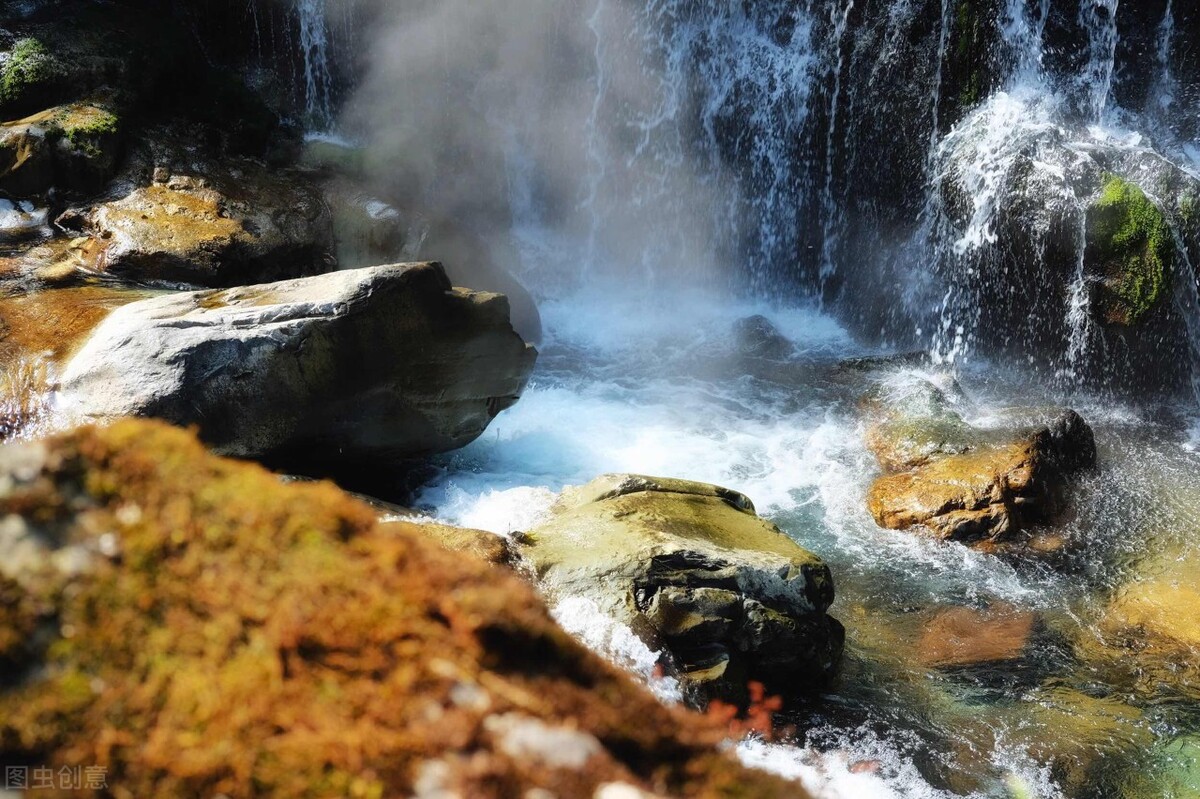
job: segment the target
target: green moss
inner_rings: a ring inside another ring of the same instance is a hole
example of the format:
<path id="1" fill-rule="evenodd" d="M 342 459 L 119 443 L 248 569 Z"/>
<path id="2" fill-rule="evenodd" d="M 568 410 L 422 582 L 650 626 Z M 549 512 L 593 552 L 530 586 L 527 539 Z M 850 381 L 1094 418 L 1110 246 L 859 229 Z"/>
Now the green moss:
<path id="1" fill-rule="evenodd" d="M 539 786 L 561 796 L 591 796 L 599 784 L 619 780 L 683 796 L 805 797 L 796 786 L 744 769 L 716 749 L 725 735 L 714 723 L 663 705 L 557 628 L 536 593 L 512 572 L 434 545 L 421 524 L 378 524 L 374 511 L 326 483 L 286 485 L 261 467 L 213 457 L 191 434 L 159 423 L 127 420 L 102 429 L 85 428 L 50 441 L 42 475 L 0 497 L 0 515 L 19 514 L 32 524 L 52 509 L 65 527 L 64 540 L 89 544 L 100 531 L 115 533 L 121 557 L 97 560 L 54 597 L 39 597 L 70 636 L 51 646 L 35 678 L 0 690 L 0 750 L 10 762 L 44 766 L 104 765 L 120 796 L 380 797 L 409 795 L 424 763 L 446 758 L 452 784 L 467 796 L 518 795 Z M 590 732 L 606 750 L 579 770 L 546 770 L 507 753 L 485 729 L 488 716 L 517 714 Z M 2 612 L 24 603 L 24 589 L 0 582 L 0 651 L 19 655 L 32 624 L 27 613 Z M 464 686 L 483 699 L 462 702 Z"/>
<path id="2" fill-rule="evenodd" d="M 54 114 L 51 120 L 53 135 L 63 138 L 70 144 L 72 149 L 90 158 L 101 158 L 105 153 L 105 140 L 110 140 L 120 131 L 120 118 L 108 106 L 79 103 L 63 107 Z"/>
<path id="3" fill-rule="evenodd" d="M 1175 242 L 1170 225 L 1162 211 L 1138 186 L 1117 176 L 1109 176 L 1098 200 L 1093 205 L 1088 213 L 1089 243 L 1088 261 L 1093 268 L 1098 267 L 1104 279 L 1100 310 L 1109 323 L 1136 325 L 1156 306 L 1162 296 L 1175 255 Z"/>
<path id="4" fill-rule="evenodd" d="M 41 41 L 33 38 L 24 38 L 16 42 L 0 69 L 0 106 L 21 101 L 34 91 L 58 79 L 60 72 L 59 63 Z"/>

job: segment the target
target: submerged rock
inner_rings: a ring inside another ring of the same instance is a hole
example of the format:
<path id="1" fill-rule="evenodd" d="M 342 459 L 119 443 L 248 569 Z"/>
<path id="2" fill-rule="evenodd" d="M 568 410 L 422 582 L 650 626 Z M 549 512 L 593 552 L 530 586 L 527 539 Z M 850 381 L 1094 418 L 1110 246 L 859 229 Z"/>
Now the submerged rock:
<path id="1" fill-rule="evenodd" d="M 452 288 L 440 265 L 427 263 L 383 266 L 244 288 L 177 293 L 128 304 L 107 317 L 63 370 L 58 401 L 59 413 L 72 420 L 105 421 L 124 416 L 148 416 L 199 427 L 202 438 L 223 453 L 263 459 L 303 471 L 356 467 L 461 448 L 479 435 L 495 415 L 518 400 L 537 354 L 512 329 L 505 297 Z"/>
<path id="2" fill-rule="evenodd" d="M 887 474 L 877 479 L 868 492 L 867 505 L 876 522 L 884 528 L 902 530 L 921 526 L 940 539 L 962 541 L 985 549 L 1014 541 L 1037 525 L 1052 523 L 1065 506 L 1065 495 L 1071 476 L 1096 464 L 1095 437 L 1086 422 L 1074 411 L 1058 411 L 1049 425 L 1015 423 L 1004 427 L 983 429 L 970 425 L 945 401 L 940 389 L 931 386 L 924 407 L 910 396 L 887 407 L 867 432 L 867 442 Z M 1054 546 L 1054 542 L 1040 540 L 1033 547 Z"/>
<path id="3" fill-rule="evenodd" d="M 790 692 L 824 686 L 839 664 L 844 634 L 841 624 L 825 614 L 833 599 L 833 583 L 827 566 L 816 556 L 798 546 L 779 529 L 756 514 L 750 500 L 740 493 L 707 484 L 630 475 L 609 475 L 564 492 L 552 510 L 552 519 L 525 534 L 517 549 L 552 597 L 585 597 L 593 600 L 601 611 L 627 624 L 653 644 L 666 647 L 680 671 L 694 682 L 744 688 L 747 679 L 758 679 Z"/>
<path id="4" fill-rule="evenodd" d="M 1130 686 L 1137 694 L 1155 701 L 1183 699 L 1190 702 L 1200 701 L 1200 590 L 1196 578 L 1200 564 L 1200 554 L 1192 547 L 1169 546 L 1165 549 L 1137 563 L 1136 576 L 1116 590 L 1098 611 L 1094 626 L 1080 635 L 1075 645 L 1075 654 L 1093 671 L 1105 674 L 1108 682 Z"/>
<path id="5" fill-rule="evenodd" d="M 23 540 L 25 556 L 0 561 L 0 746 L 10 767 L 104 770 L 111 789 L 133 796 L 379 797 L 384 796 L 594 796 L 606 785 L 621 783 L 631 795 L 805 797 L 803 787 L 742 766 L 717 748 L 725 735 L 716 723 L 669 706 L 589 652 L 558 627 L 534 592 L 511 572 L 436 546 L 418 524 L 377 525 L 374 512 L 328 484 L 285 485 L 261 467 L 211 456 L 189 433 L 157 423 L 127 420 L 103 429 L 87 428 L 46 442 L 0 448 L 0 540 Z"/>
<path id="6" fill-rule="evenodd" d="M 955 607 L 939 609 L 924 625 L 917 645 L 918 657 L 923 665 L 943 669 L 952 669 L 984 666 L 1018 660 L 1024 655 L 1032 640 L 1036 625 L 1036 614 L 1010 606 L 999 605 L 982 609 Z"/>

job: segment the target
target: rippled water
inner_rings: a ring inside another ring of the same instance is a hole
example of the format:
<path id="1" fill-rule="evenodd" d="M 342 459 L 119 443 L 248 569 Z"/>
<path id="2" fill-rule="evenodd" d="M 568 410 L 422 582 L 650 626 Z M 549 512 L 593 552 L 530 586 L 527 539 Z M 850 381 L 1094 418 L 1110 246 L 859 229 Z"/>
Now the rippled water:
<path id="1" fill-rule="evenodd" d="M 868 355 L 834 321 L 814 310 L 755 307 L 726 297 L 681 294 L 627 301 L 619 287 L 609 286 L 543 305 L 548 336 L 534 380 L 520 404 L 500 416 L 481 440 L 441 462 L 443 471 L 418 496 L 423 508 L 448 521 L 503 533 L 535 525 L 561 488 L 615 470 L 711 481 L 747 492 L 761 512 L 831 564 L 839 594 L 831 612 L 846 624 L 848 640 L 843 676 L 829 693 L 790 711 L 803 735 L 791 744 L 745 743 L 738 750 L 745 760 L 796 777 L 829 796 L 1036 796 L 1196 796 L 1194 759 L 1200 751 L 1200 688 L 1185 671 L 1145 674 L 1146 652 L 1132 666 L 1099 645 L 1101 612 L 1131 581 L 1186 576 L 1200 526 L 1200 465 L 1185 423 L 1082 397 L 1055 398 L 980 365 L 958 377 L 976 404 L 973 421 L 984 424 L 1005 406 L 1071 401 L 1095 426 L 1103 467 L 1081 485 L 1067 529 L 1084 543 L 1065 568 L 1007 562 L 963 548 L 875 527 L 863 497 L 878 468 L 864 446 L 853 402 L 863 386 L 835 367 L 843 358 Z M 947 669 L 929 665 L 927 624 L 951 606 L 1034 618 L 1031 642 L 1019 657 L 990 667 Z M 585 606 L 560 607 L 561 621 L 593 646 L 646 676 L 654 657 L 623 631 L 598 623 Z M 744 357 L 733 346 L 732 324 L 753 312 L 765 314 L 797 345 L 797 355 L 784 363 Z"/>

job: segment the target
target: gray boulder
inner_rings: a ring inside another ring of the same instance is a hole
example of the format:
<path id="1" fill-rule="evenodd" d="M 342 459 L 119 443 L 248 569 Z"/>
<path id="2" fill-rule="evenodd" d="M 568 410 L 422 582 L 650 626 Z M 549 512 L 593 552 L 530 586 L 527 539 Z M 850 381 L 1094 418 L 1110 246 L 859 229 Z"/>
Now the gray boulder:
<path id="1" fill-rule="evenodd" d="M 844 637 L 843 627 L 826 613 L 834 594 L 830 570 L 817 556 L 801 548 L 774 525 L 758 516 L 748 498 L 737 492 L 704 483 L 628 475 L 607 475 L 562 494 L 549 521 L 523 535 L 517 553 L 533 569 L 546 592 L 555 598 L 580 597 L 591 599 L 605 613 L 627 624 L 650 644 L 666 648 L 682 676 L 715 692 L 744 689 L 747 680 L 756 679 L 792 692 L 825 685 L 839 663 Z"/>
<path id="2" fill-rule="evenodd" d="M 68 422 L 103 421 L 126 416 L 146 416 L 199 427 L 201 436 L 218 451 L 299 469 L 325 469 L 420 456 L 459 448 L 478 437 L 496 414 L 515 403 L 527 381 L 537 353 L 512 330 L 506 297 L 454 288 L 439 263 L 416 263 L 373 267 L 243 288 L 177 293 L 128 304 L 106 318 L 63 369 L 55 409 Z"/>

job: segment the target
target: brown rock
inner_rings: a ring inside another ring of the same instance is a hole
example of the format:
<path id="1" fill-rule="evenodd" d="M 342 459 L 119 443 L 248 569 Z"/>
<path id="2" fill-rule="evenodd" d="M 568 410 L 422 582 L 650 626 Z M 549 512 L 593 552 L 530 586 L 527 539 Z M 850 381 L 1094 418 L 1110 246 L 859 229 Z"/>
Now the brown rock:
<path id="1" fill-rule="evenodd" d="M 92 239 L 87 248 L 92 269 L 141 280 L 158 280 L 216 287 L 254 284 L 327 272 L 332 238 L 330 215 L 319 190 L 300 175 L 272 172 L 252 161 L 230 161 L 216 176 L 176 176 L 164 183 L 140 187 L 118 200 L 102 204 L 82 215 L 73 210 L 61 220 L 63 224 L 80 227 Z"/>
<path id="2" fill-rule="evenodd" d="M 923 627 L 918 646 L 919 657 L 923 665 L 936 668 L 968 667 L 1015 660 L 1021 657 L 1029 643 L 1035 627 L 1035 614 L 1001 604 L 982 610 L 964 607 L 940 609 Z"/>
<path id="3" fill-rule="evenodd" d="M 537 594 L 511 572 L 436 546 L 416 524 L 377 525 L 375 512 L 326 484 L 285 484 L 258 466 L 211 456 L 189 433 L 158 423 L 125 420 L 105 429 L 86 429 L 37 445 L 0 448 L 0 515 L 46 557 L 27 562 L 53 564 L 27 581 L 9 558 L 0 577 L 0 662 L 27 676 L 0 684 L 0 746 L 8 764 L 51 769 L 100 766 L 121 795 L 302 797 L 449 795 L 477 797 L 590 796 L 612 782 L 664 796 L 806 797 L 803 787 L 742 766 L 719 749 L 725 734 L 717 723 L 661 703 L 623 673 L 592 655 L 555 624 Z M 47 647 L 30 636 L 40 619 L 70 635 Z M 64 569 L 64 553 L 80 552 L 79 568 Z M 39 457 L 32 462 L 21 453 L 36 446 Z"/>
<path id="4" fill-rule="evenodd" d="M 873 428 L 868 437 L 884 469 L 908 469 L 880 477 L 868 492 L 867 507 L 879 525 L 892 530 L 923 526 L 940 539 L 977 543 L 998 542 L 1028 531 L 1032 526 L 1049 523 L 1062 511 L 1070 475 L 1095 464 L 1096 451 L 1092 431 L 1078 414 L 1067 410 L 1048 426 L 1032 430 L 998 431 L 975 431 L 956 417 L 946 416 L 926 420 L 927 424 L 909 420 L 889 420 Z"/>

